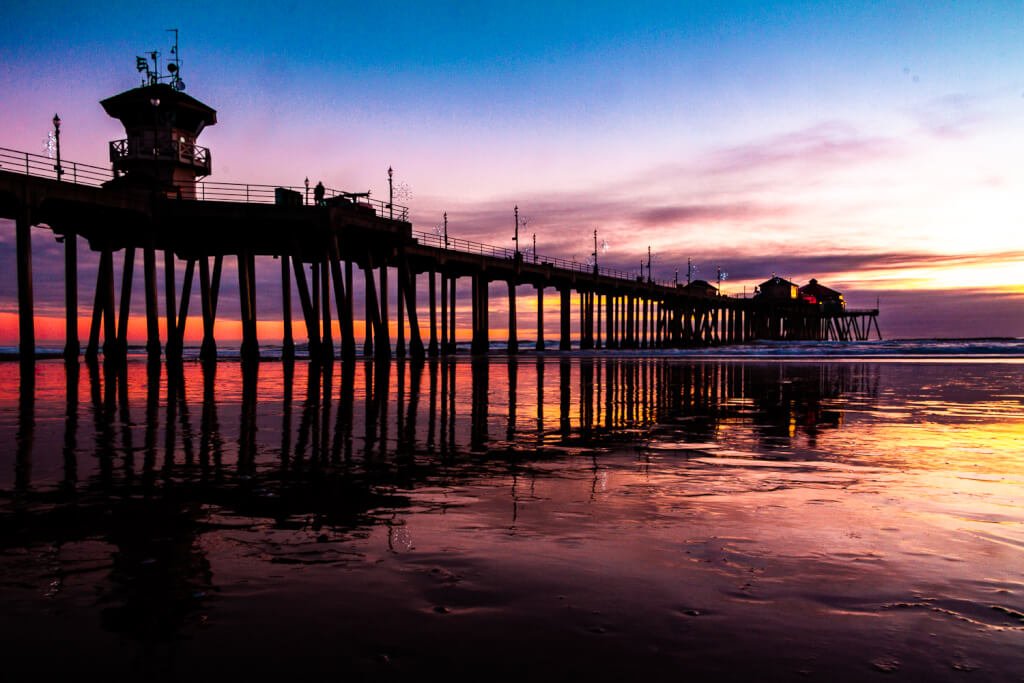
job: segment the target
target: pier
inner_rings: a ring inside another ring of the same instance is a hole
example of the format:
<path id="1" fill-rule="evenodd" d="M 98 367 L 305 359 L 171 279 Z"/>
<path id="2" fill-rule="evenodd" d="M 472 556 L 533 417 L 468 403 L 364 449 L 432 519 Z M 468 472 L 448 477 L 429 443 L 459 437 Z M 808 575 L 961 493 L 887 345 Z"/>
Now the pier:
<path id="1" fill-rule="evenodd" d="M 203 332 L 200 359 L 216 359 L 215 323 L 225 304 L 219 300 L 225 258 L 237 266 L 242 361 L 260 360 L 255 271 L 257 259 L 280 262 L 282 357 L 294 358 L 292 291 L 296 292 L 309 355 L 312 359 L 354 358 L 358 352 L 375 358 L 444 356 L 455 352 L 457 292 L 470 292 L 472 354 L 483 355 L 491 350 L 489 319 L 493 283 L 503 283 L 507 292 L 507 354 L 518 354 L 517 287 L 532 287 L 537 300 L 537 351 L 544 351 L 545 297 L 559 301 L 558 349 L 651 349 L 742 344 L 758 340 L 866 340 L 877 328 L 878 309 L 850 310 L 792 294 L 763 291 L 752 298 L 725 297 L 710 284 L 664 282 L 618 270 L 494 246 L 414 230 L 405 207 L 357 193 L 320 187 L 310 203 L 309 188 L 209 182 L 212 153 L 194 143 L 205 127 L 216 123 L 216 112 L 169 84 L 155 81 L 101 102 L 108 113 L 124 122 L 127 138 L 110 142 L 111 168 L 63 161 L 15 150 L 0 148 L 0 216 L 15 220 L 16 234 L 20 359 L 30 362 L 36 354 L 30 230 L 47 228 L 63 246 L 66 326 L 65 357 L 75 360 L 83 350 L 78 335 L 78 242 L 99 254 L 90 330 L 83 349 L 86 358 L 118 363 L 126 358 L 134 268 L 142 255 L 147 352 L 151 359 L 180 360 L 197 279 Z M 354 301 L 355 277 L 362 277 L 364 301 Z M 163 303 L 159 301 L 158 262 L 163 262 Z M 121 273 L 115 272 L 113 254 L 123 253 Z M 364 338 L 356 339 L 356 321 L 364 321 Z M 184 262 L 184 277 L 178 283 L 175 266 Z M 332 319 L 337 321 L 341 339 L 333 339 Z"/>

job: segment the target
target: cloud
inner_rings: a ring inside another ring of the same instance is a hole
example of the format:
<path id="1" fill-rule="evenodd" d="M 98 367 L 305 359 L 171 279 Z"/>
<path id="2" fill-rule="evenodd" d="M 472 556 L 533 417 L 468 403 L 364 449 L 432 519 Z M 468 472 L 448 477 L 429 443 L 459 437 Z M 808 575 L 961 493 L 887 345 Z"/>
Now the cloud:
<path id="1" fill-rule="evenodd" d="M 898 153 L 901 147 L 899 142 L 890 138 L 863 135 L 853 126 L 839 121 L 831 121 L 779 135 L 748 144 L 726 147 L 712 153 L 700 164 L 707 173 L 716 174 L 746 173 L 773 168 L 794 168 L 820 171 L 832 168 L 843 168 L 849 165 L 891 156 Z"/>
<path id="2" fill-rule="evenodd" d="M 951 290 L 910 291 L 894 290 L 877 292 L 880 302 L 879 322 L 883 335 L 888 338 L 903 338 L 1024 337 L 1024 316 L 1019 315 L 1024 306 L 1024 294 L 1000 293 L 979 289 L 958 288 Z"/>
<path id="3" fill-rule="evenodd" d="M 954 93 L 930 100 L 912 112 L 912 116 L 924 131 L 933 137 L 947 139 L 960 139 L 966 137 L 987 120 L 988 116 L 979 109 L 980 98 L 964 94 Z"/>

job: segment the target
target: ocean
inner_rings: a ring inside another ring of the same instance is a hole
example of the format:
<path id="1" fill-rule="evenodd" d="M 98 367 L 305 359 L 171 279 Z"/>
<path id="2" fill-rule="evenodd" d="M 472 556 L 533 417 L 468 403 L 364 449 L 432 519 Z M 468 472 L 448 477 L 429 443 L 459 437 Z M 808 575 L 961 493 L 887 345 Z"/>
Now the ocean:
<path id="1" fill-rule="evenodd" d="M 1024 340 L 978 339 L 858 343 L 773 343 L 682 352 L 577 352 L 418 362 L 261 363 L 253 373 L 229 359 L 214 365 L 148 366 L 140 356 L 119 369 L 41 360 L 27 377 L 14 362 L 0 367 L 0 509 L 0 626 L 8 677 L 47 680 L 85 674 L 165 680 L 337 676 L 355 680 L 621 680 L 625 679 L 1021 681 L 1024 666 Z"/>

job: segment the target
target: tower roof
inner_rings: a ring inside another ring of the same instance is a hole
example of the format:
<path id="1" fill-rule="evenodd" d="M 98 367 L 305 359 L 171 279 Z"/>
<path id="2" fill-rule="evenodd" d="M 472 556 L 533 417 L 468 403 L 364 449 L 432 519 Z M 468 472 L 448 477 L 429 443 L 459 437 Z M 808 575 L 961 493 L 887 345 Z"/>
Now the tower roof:
<path id="1" fill-rule="evenodd" d="M 101 101 L 100 104 L 109 115 L 120 120 L 127 126 L 152 123 L 152 99 L 159 99 L 161 109 L 165 111 L 172 110 L 176 112 L 176 125 L 181 128 L 198 131 L 202 127 L 217 124 L 216 110 L 165 83 L 159 83 L 129 90 Z"/>

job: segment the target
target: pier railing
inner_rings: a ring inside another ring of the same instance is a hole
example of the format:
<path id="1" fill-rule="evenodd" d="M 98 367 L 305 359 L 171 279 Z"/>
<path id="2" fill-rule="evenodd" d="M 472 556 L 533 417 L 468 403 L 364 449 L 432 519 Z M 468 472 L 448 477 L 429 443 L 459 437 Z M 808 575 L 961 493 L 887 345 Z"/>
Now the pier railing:
<path id="1" fill-rule="evenodd" d="M 61 161 L 59 179 L 57 161 L 48 156 L 0 147 L 0 170 L 98 188 L 115 177 L 111 168 L 70 161 Z M 310 187 L 198 181 L 195 187 L 195 200 L 247 203 L 273 204 L 277 202 L 281 190 L 286 190 L 301 198 L 300 204 L 311 204 Z M 422 244 L 455 251 L 511 260 L 515 258 L 516 250 L 458 238 L 449 237 L 446 245 L 444 236 L 430 232 L 414 231 L 413 236 Z M 324 199 L 341 198 L 372 209 L 380 217 L 408 221 L 409 211 L 407 207 L 371 198 L 363 193 L 353 193 L 325 187 Z M 595 270 L 593 264 L 557 257 L 545 256 L 526 251 L 519 251 L 524 262 L 594 275 Z M 661 286 L 672 286 L 674 282 L 662 280 L 649 280 L 636 272 L 598 266 L 597 275 L 624 280 L 647 282 Z"/>
<path id="2" fill-rule="evenodd" d="M 0 147 L 0 170 L 98 188 L 115 177 L 112 168 L 61 160 L 59 178 L 57 160 L 48 156 Z M 279 188 L 298 193 L 306 204 L 312 204 L 311 190 L 301 186 L 290 186 L 197 181 L 195 189 L 196 199 L 200 201 L 218 201 L 271 204 L 276 203 Z M 340 197 L 347 198 L 356 204 L 371 207 L 379 217 L 407 221 L 409 211 L 407 207 L 332 188 L 325 188 L 325 199 Z"/>
<path id="3" fill-rule="evenodd" d="M 451 237 L 446 240 L 445 236 L 431 232 L 413 231 L 413 236 L 420 244 L 465 253 L 477 254 L 494 258 L 514 260 L 517 252 L 513 249 Z M 539 265 L 549 265 L 556 268 L 590 274 L 596 273 L 593 264 L 583 263 L 573 260 L 536 254 L 524 251 L 519 252 L 524 263 Z M 601 266 L 597 266 L 597 275 L 619 279 L 648 281 L 635 273 Z M 670 281 L 650 280 L 651 284 L 670 287 Z"/>
<path id="4" fill-rule="evenodd" d="M 32 176 L 97 187 L 114 178 L 110 168 L 70 161 L 61 161 L 58 174 L 58 165 L 56 159 L 41 155 L 4 148 L 0 148 L 0 170 Z"/>

